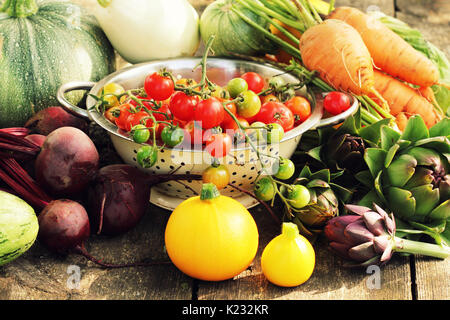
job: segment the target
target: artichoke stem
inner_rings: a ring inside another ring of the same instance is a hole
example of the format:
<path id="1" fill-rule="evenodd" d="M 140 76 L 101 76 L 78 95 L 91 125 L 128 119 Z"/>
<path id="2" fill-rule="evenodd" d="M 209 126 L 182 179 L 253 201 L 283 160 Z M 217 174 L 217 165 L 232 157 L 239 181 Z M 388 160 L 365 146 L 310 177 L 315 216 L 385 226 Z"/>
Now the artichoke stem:
<path id="1" fill-rule="evenodd" d="M 429 256 L 442 259 L 446 259 L 450 254 L 450 248 L 445 246 L 441 246 L 439 245 L 416 241 L 394 237 L 393 246 L 393 250 L 396 252 L 401 252 Z"/>

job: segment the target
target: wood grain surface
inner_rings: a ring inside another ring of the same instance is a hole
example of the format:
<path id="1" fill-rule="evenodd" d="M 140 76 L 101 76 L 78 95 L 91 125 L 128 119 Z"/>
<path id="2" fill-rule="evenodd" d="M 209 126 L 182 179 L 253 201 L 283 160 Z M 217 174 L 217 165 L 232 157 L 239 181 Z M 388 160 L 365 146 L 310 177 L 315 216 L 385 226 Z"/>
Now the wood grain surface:
<path id="1" fill-rule="evenodd" d="M 443 261 L 427 258 L 396 255 L 387 265 L 379 270 L 378 277 L 370 270 L 344 268 L 340 259 L 328 251 L 323 239 L 313 245 L 316 251 L 316 268 L 311 278 L 304 284 L 295 288 L 280 288 L 269 283 L 261 273 L 260 258 L 263 247 L 281 231 L 262 207 L 250 210 L 257 223 L 260 234 L 260 244 L 257 256 L 250 268 L 234 279 L 220 282 L 207 282 L 194 280 L 178 271 L 173 265 L 161 265 L 147 268 L 119 269 L 103 270 L 78 255 L 58 256 L 50 253 L 37 243 L 25 254 L 14 262 L 0 268 L 0 299 L 57 299 L 166 300 L 197 300 L 241 300 L 279 299 L 290 300 L 409 300 L 416 299 L 425 300 L 450 299 L 450 259 Z M 152 205 L 149 211 L 137 228 L 122 236 L 111 238 L 95 236 L 87 243 L 88 250 L 95 256 L 111 263 L 121 263 L 148 259 L 155 260 L 167 258 L 164 248 L 164 229 L 170 212 Z M 379 10 L 399 18 L 422 31 L 427 38 L 450 55 L 449 0 L 396 0 L 336 0 L 336 6 L 349 5 L 365 10 Z M 71 288 L 69 282 L 73 268 L 80 268 L 81 282 L 78 288 Z M 200 12 L 212 0 L 189 0 Z M 93 0 L 73 0 L 88 9 L 97 2 Z"/>

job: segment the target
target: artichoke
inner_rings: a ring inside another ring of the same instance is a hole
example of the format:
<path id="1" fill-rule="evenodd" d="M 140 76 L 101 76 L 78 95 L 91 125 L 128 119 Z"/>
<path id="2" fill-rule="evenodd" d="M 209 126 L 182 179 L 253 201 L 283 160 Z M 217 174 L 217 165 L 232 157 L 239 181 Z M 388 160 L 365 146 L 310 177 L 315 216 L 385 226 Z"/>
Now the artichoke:
<path id="1" fill-rule="evenodd" d="M 320 162 L 327 167 L 333 170 L 337 170 L 346 169 L 352 172 L 357 172 L 361 169 L 368 169 L 365 165 L 363 157 L 366 148 L 376 145 L 376 141 L 380 140 L 380 130 L 381 126 L 390 124 L 390 119 L 385 119 L 381 120 L 371 125 L 366 126 L 362 126 L 359 110 L 356 114 L 347 118 L 342 125 L 337 128 L 333 127 L 326 127 L 317 130 L 314 138 L 310 138 L 311 142 L 305 146 L 304 150 L 310 157 Z M 301 142 L 300 149 L 303 147 Z"/>
<path id="2" fill-rule="evenodd" d="M 364 156 L 366 145 L 364 141 L 361 137 L 353 136 L 349 134 L 344 134 L 336 137 L 328 142 L 328 149 L 330 157 L 336 161 L 336 165 L 341 168 L 344 168 L 353 172 L 358 172 L 365 168 L 363 155 Z"/>
<path id="3" fill-rule="evenodd" d="M 450 130 L 450 120 L 445 118 L 429 130 L 420 116 L 414 116 L 409 119 L 403 135 L 386 126 L 382 126 L 379 144 L 377 148 L 367 148 L 364 158 L 369 170 L 360 172 L 356 176 L 358 180 L 370 188 L 370 192 L 366 194 L 358 204 L 363 205 L 370 205 L 374 202 L 387 208 L 394 213 L 395 218 L 401 219 L 413 226 L 424 230 L 432 226 L 440 225 L 445 227 L 446 222 L 450 217 L 450 176 L 449 172 L 450 146 L 449 140 Z"/>
<path id="4" fill-rule="evenodd" d="M 330 170 L 324 169 L 313 173 L 307 165 L 302 170 L 299 176 L 293 183 L 293 185 L 302 185 L 306 187 L 310 194 L 310 200 L 307 205 L 299 209 L 294 208 L 291 206 L 286 206 L 286 210 L 288 214 L 289 220 L 297 224 L 301 233 L 310 238 L 315 236 L 321 233 L 327 221 L 339 214 L 340 203 L 345 203 L 352 197 L 352 191 L 332 182 L 332 180 L 339 176 L 339 173 L 335 174 L 331 174 Z M 281 193 L 286 195 L 286 187 L 281 187 Z"/>
<path id="5" fill-rule="evenodd" d="M 374 204 L 374 211 L 367 207 L 352 205 L 346 205 L 347 209 L 357 215 L 345 215 L 334 218 L 328 221 L 324 229 L 324 233 L 329 242 L 329 249 L 345 259 L 353 262 L 347 263 L 346 266 L 355 266 L 384 265 L 390 260 L 394 252 L 401 252 L 411 254 L 419 254 L 443 259 L 447 258 L 450 253 L 449 247 L 441 246 L 423 242 L 407 240 L 396 236 L 396 227 L 395 220 L 391 217 L 380 207 Z"/>

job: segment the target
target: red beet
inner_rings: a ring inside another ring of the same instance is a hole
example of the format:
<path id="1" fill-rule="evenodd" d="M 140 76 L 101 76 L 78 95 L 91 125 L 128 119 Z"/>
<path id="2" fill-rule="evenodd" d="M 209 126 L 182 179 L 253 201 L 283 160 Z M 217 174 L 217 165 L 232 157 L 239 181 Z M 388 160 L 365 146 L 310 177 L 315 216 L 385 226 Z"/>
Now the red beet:
<path id="1" fill-rule="evenodd" d="M 26 122 L 25 127 L 28 128 L 34 132 L 40 134 L 47 135 L 59 128 L 68 126 L 77 128 L 83 131 L 87 130 L 88 126 L 87 122 L 83 119 L 75 116 L 69 113 L 59 106 L 53 106 L 42 110 L 37 113 Z"/>
<path id="2" fill-rule="evenodd" d="M 73 127 L 62 127 L 54 131 L 48 135 L 36 159 L 35 174 L 37 182 L 53 195 L 62 196 L 67 196 L 76 194 L 85 189 L 98 170 L 99 156 L 97 149 L 91 139 L 82 131 Z"/>
<path id="3" fill-rule="evenodd" d="M 0 179 L 8 185 L 12 190 L 12 192 L 31 204 L 38 210 L 42 210 L 38 216 L 39 226 L 38 240 L 50 250 L 57 253 L 74 253 L 82 255 L 91 261 L 102 267 L 109 268 L 119 268 L 141 266 L 148 266 L 171 263 L 169 261 L 138 262 L 123 264 L 109 264 L 101 261 L 90 255 L 84 246 L 84 242 L 90 237 L 90 224 L 88 214 L 82 205 L 74 201 L 66 199 L 54 200 L 45 194 L 35 182 L 18 163 L 14 158 L 0 158 Z"/>
<path id="4" fill-rule="evenodd" d="M 142 266 L 150 266 L 160 264 L 166 264 L 170 261 L 139 262 L 123 264 L 109 264 L 97 259 L 88 253 L 84 245 L 85 241 L 87 241 L 90 235 L 90 225 L 87 213 L 83 206 L 76 202 L 71 200 L 62 199 L 52 201 L 46 206 L 38 216 L 39 226 L 38 238 L 40 242 L 53 252 L 62 254 L 75 253 L 83 256 L 100 266 L 108 268 L 120 268 Z"/>
<path id="5" fill-rule="evenodd" d="M 116 164 L 103 167 L 99 171 L 89 190 L 88 207 L 90 219 L 93 228 L 98 234 L 113 235 L 123 234 L 136 226 L 146 212 L 149 206 L 150 190 L 152 186 L 166 181 L 175 180 L 201 179 L 200 175 L 176 175 L 172 174 L 160 175 L 148 175 L 133 166 L 122 164 Z"/>
<path id="6" fill-rule="evenodd" d="M 62 199 L 52 201 L 43 209 L 38 218 L 39 224 L 39 231 L 38 235 L 39 239 L 46 247 L 55 252 L 65 253 L 78 246 L 80 246 L 90 237 L 90 225 L 88 215 L 84 207 L 80 204 L 71 200 Z"/>
<path id="7" fill-rule="evenodd" d="M 149 206 L 150 184 L 146 183 L 145 176 L 140 170 L 128 165 L 110 165 L 100 169 L 91 189 L 89 192 L 89 209 L 91 221 L 93 226 L 97 232 L 110 235 L 121 234 L 131 229 L 139 222 Z"/>

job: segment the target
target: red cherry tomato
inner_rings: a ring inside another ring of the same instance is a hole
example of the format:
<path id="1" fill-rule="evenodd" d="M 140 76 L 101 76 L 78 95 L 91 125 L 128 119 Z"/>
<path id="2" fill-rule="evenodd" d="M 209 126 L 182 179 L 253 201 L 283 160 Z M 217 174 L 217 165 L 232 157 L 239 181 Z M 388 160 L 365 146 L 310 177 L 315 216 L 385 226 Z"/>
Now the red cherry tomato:
<path id="1" fill-rule="evenodd" d="M 177 118 L 184 121 L 190 121 L 194 119 L 195 109 L 198 104 L 200 100 L 198 96 L 194 96 L 188 95 L 181 91 L 177 91 L 172 97 L 169 104 L 169 108 L 172 114 Z"/>
<path id="2" fill-rule="evenodd" d="M 126 130 L 126 125 L 128 117 L 128 116 L 132 114 L 131 111 L 134 107 L 132 104 L 126 103 L 127 104 L 122 104 L 119 108 L 119 116 L 115 118 L 115 123 L 120 129 L 125 130 Z"/>
<path id="3" fill-rule="evenodd" d="M 260 96 L 261 103 L 263 104 L 270 101 L 280 102 L 279 98 L 273 94 L 268 94 L 270 95 Z"/>
<path id="4" fill-rule="evenodd" d="M 136 125 L 140 124 L 144 124 L 147 128 L 151 128 L 152 127 L 154 122 L 153 121 L 150 117 L 150 115 L 145 111 L 138 111 L 140 112 L 130 114 L 127 119 L 125 129 L 127 131 L 131 131 L 132 128 Z M 149 118 L 145 120 L 144 121 L 145 118 Z M 144 123 L 140 122 L 143 121 Z"/>
<path id="5" fill-rule="evenodd" d="M 154 108 L 154 106 L 151 102 L 147 101 L 142 101 L 142 103 L 146 108 L 150 109 L 150 110 Z M 134 100 L 132 99 L 128 102 L 131 104 L 136 107 L 138 106 L 138 103 Z M 149 100 L 149 98 L 140 96 L 135 96 L 139 99 L 145 100 Z"/>
<path id="6" fill-rule="evenodd" d="M 169 108 L 169 104 L 165 103 L 158 109 L 154 108 L 153 111 L 153 115 L 157 121 L 167 121 L 172 120 L 173 116 Z"/>
<path id="7" fill-rule="evenodd" d="M 292 112 L 294 115 L 295 122 L 294 125 L 296 126 L 302 123 L 307 119 L 308 119 L 311 114 L 311 107 L 309 101 L 305 98 L 300 96 L 296 96 L 285 102 L 285 106 L 289 108 Z"/>
<path id="8" fill-rule="evenodd" d="M 174 90 L 174 83 L 170 77 L 165 77 L 158 73 L 154 72 L 146 77 L 144 84 L 144 88 L 148 96 L 153 99 L 157 101 L 162 101 L 168 99 L 173 94 Z"/>
<path id="9" fill-rule="evenodd" d="M 183 128 L 185 132 L 185 141 L 190 141 L 192 146 L 193 145 L 201 145 L 205 143 L 204 136 L 205 132 L 204 131 L 200 125 L 200 124 L 193 120 L 186 123 Z"/>
<path id="10" fill-rule="evenodd" d="M 110 122 L 115 123 L 115 121 L 118 115 L 120 115 L 120 106 L 113 106 L 106 110 L 104 114 L 105 118 L 107 118 Z"/>
<path id="11" fill-rule="evenodd" d="M 226 105 L 225 104 L 225 108 L 227 108 L 232 114 L 236 116 L 237 112 L 236 104 L 234 103 L 230 103 Z M 234 121 L 232 117 L 230 116 L 228 112 L 224 110 L 224 118 L 222 122 L 222 124 L 225 123 L 232 121 Z M 223 100 L 220 101 L 223 102 L 228 101 L 223 99 Z"/>
<path id="12" fill-rule="evenodd" d="M 348 95 L 344 93 L 340 92 L 331 92 L 326 95 L 326 96 L 323 102 L 323 105 L 326 111 L 333 115 L 336 115 L 341 113 L 350 108 L 350 99 Z"/>
<path id="13" fill-rule="evenodd" d="M 223 131 L 229 135 L 233 138 L 235 138 L 236 137 L 238 141 L 242 141 L 245 137 L 245 136 L 241 131 L 237 123 L 233 120 L 231 121 L 226 123 L 222 123 L 221 127 L 222 127 Z M 236 117 L 238 121 L 242 127 L 249 127 L 250 125 L 248 121 L 244 118 L 240 117 Z"/>
<path id="14" fill-rule="evenodd" d="M 221 126 L 224 131 L 227 130 L 238 130 L 239 128 L 237 123 L 232 119 L 232 120 L 227 122 L 223 122 Z M 247 119 L 241 117 L 237 117 L 238 122 L 244 127 L 249 127 L 249 123 L 247 120 Z"/>
<path id="15" fill-rule="evenodd" d="M 270 101 L 263 104 L 260 111 L 257 115 L 255 120 L 265 123 L 265 124 L 276 123 L 280 124 L 283 128 L 285 132 L 286 132 L 292 129 L 294 125 L 294 116 L 291 110 L 281 103 L 273 101 Z"/>
<path id="16" fill-rule="evenodd" d="M 212 157 L 216 158 L 220 158 L 224 157 L 228 154 L 231 149 L 232 145 L 232 138 L 228 135 L 225 133 L 215 133 L 217 134 L 212 134 L 210 138 L 206 141 L 206 145 L 205 150 L 209 152 Z"/>
<path id="17" fill-rule="evenodd" d="M 247 82 L 248 86 L 248 90 L 252 90 L 253 92 L 258 94 L 259 93 L 264 89 L 265 85 L 265 83 L 264 78 L 257 73 L 253 72 L 246 72 L 248 73 L 244 73 L 241 77 L 243 79 Z"/>
<path id="18" fill-rule="evenodd" d="M 194 120 L 200 124 L 203 129 L 209 129 L 220 125 L 224 118 L 224 112 L 225 114 L 224 108 L 221 102 L 216 98 L 212 97 L 205 100 L 200 101 L 195 109 L 194 116 Z"/>

